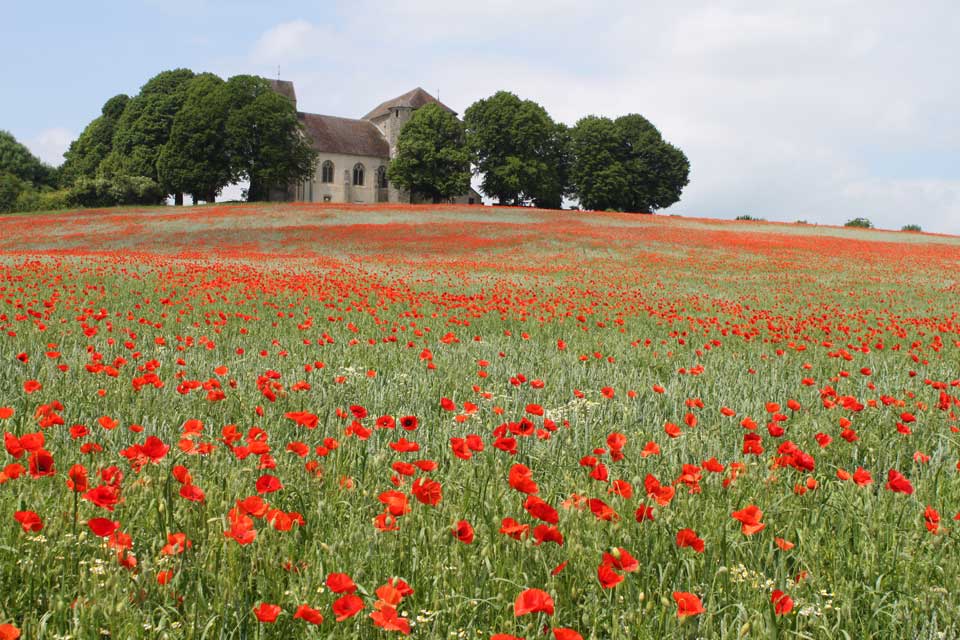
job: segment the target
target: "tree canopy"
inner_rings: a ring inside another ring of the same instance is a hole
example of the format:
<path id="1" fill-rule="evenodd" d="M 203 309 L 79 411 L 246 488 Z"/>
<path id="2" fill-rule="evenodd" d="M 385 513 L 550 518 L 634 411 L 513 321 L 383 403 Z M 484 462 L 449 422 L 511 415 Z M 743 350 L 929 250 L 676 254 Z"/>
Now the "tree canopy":
<path id="1" fill-rule="evenodd" d="M 247 200 L 260 200 L 268 198 L 271 189 L 286 189 L 288 185 L 312 175 L 317 156 L 309 145 L 304 135 L 293 104 L 286 98 L 273 91 L 268 82 L 260 77 L 241 75 L 230 78 L 220 90 L 226 107 L 225 136 L 232 180 L 248 179 L 250 184 L 247 195 Z"/>
<path id="2" fill-rule="evenodd" d="M 464 126 L 453 114 L 437 104 L 428 104 L 414 111 L 410 119 L 402 128 L 397 141 L 397 153 L 388 170 L 388 176 L 391 181 L 414 194 L 419 194 L 436 202 L 468 192 L 470 185 L 470 155 L 466 147 Z"/>
<path id="3" fill-rule="evenodd" d="M 103 105 L 100 116 L 90 122 L 77 139 L 73 141 L 64 156 L 65 160 L 60 170 L 60 182 L 64 185 L 73 184 L 78 178 L 85 177 L 92 178 L 96 176 L 100 165 L 113 149 L 113 137 L 118 123 L 130 99 L 126 94 L 120 94 L 111 98 Z"/>
<path id="4" fill-rule="evenodd" d="M 488 98 L 477 101 L 466 110 L 464 117 L 467 143 L 475 169 L 481 176 L 481 189 L 486 195 L 496 198 L 502 205 L 522 205 L 531 203 L 541 206 L 559 207 L 566 189 L 568 164 L 566 127 L 555 124 L 544 108 L 530 100 L 522 100 L 513 93 L 501 91 Z"/>
<path id="5" fill-rule="evenodd" d="M 195 200 L 211 201 L 228 183 L 249 179 L 248 200 L 265 199 L 272 189 L 281 189 L 312 174 L 315 155 L 305 138 L 292 102 L 274 92 L 267 80 L 252 76 L 236 76 L 225 82 L 214 74 L 178 69 L 161 72 L 146 82 L 136 96 L 117 95 L 104 105 L 100 116 L 89 124 L 65 154 L 61 185 L 75 192 L 74 199 L 80 203 L 101 206 L 112 204 L 154 203 L 173 193 L 180 204 L 184 193 L 192 194 Z"/>
<path id="6" fill-rule="evenodd" d="M 174 193 L 191 193 L 195 201 L 201 199 L 211 203 L 223 187 L 231 181 L 230 159 L 227 152 L 225 130 L 227 115 L 226 95 L 223 89 L 224 81 L 214 74 L 204 73 L 196 76 L 189 81 L 185 89 L 185 97 L 183 105 L 174 117 L 168 140 L 159 153 L 157 163 L 159 183 L 167 190 Z"/>
<path id="7" fill-rule="evenodd" d="M 52 185 L 55 179 L 55 170 L 37 158 L 9 132 L 0 130 L 0 174 L 8 174 L 23 182 L 27 182 L 37 187 Z"/>
<path id="8" fill-rule="evenodd" d="M 189 82 L 194 76 L 194 72 L 188 69 L 177 69 L 159 73 L 143 85 L 139 94 L 130 100 L 117 123 L 112 141 L 112 150 L 100 165 L 99 172 L 107 177 L 115 175 L 141 176 L 149 178 L 160 184 L 157 163 L 162 148 L 168 141 L 174 118 L 186 99 L 186 89 Z"/>
<path id="9" fill-rule="evenodd" d="M 637 114 L 630 114 L 613 120 L 603 117 L 591 116 L 581 119 L 571 131 L 571 179 L 573 190 L 584 208 L 605 210 L 610 209 L 632 212 L 650 212 L 667 207 L 679 200 L 682 189 L 689 183 L 689 163 L 682 151 L 664 140 L 659 132 L 648 120 Z"/>

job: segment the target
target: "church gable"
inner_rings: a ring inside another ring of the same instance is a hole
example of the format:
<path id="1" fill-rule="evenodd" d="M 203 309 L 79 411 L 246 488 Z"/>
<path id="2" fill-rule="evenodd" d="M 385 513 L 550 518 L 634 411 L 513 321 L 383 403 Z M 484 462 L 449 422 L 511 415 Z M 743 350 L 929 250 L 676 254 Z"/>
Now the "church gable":
<path id="1" fill-rule="evenodd" d="M 390 114 L 391 109 L 400 108 L 407 108 L 415 110 L 428 104 L 437 104 L 456 116 L 456 112 L 445 105 L 421 88 L 417 87 L 409 92 L 397 97 L 382 103 L 363 117 L 367 120 L 374 120 Z"/>

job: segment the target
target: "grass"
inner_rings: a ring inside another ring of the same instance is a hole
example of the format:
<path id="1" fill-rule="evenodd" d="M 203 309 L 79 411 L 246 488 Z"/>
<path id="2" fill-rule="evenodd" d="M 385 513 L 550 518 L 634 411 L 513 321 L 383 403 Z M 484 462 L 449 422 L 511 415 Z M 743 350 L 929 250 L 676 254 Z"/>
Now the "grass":
<path id="1" fill-rule="evenodd" d="M 400 634 L 371 613 L 394 606 L 417 638 L 542 637 L 543 628 L 575 630 L 585 638 L 958 637 L 960 620 L 951 599 L 960 585 L 955 515 L 960 509 L 958 402 L 957 255 L 928 235 L 597 214 L 478 208 L 268 205 L 97 212 L 0 219 L 0 409 L 2 431 L 52 455 L 56 470 L 46 476 L 9 442 L 0 485 L 0 620 L 18 627 L 25 638 L 379 638 Z M 563 544 L 535 542 L 536 519 L 508 478 L 517 463 L 529 468 L 539 496 L 557 510 Z M 111 512 L 66 486 L 73 465 L 87 468 L 90 488 L 115 483 L 121 500 Z M 337 623 L 328 575 L 349 573 L 365 608 Z M 640 564 L 609 590 L 597 579 L 604 553 L 616 548 L 626 549 Z M 263 475 L 276 476 L 284 488 L 261 496 L 277 512 L 245 522 L 236 503 L 254 495 Z M 554 599 L 555 612 L 515 616 L 514 602 L 525 589 L 543 589 Z M 395 518 L 396 531 L 377 530 L 389 490 L 407 495 L 410 511 Z M 748 536 L 731 514 L 753 504 L 762 511 L 763 530 Z M 440 483 L 443 497 L 433 506 L 417 499 L 412 486 L 421 477 Z M 484 445 L 468 461 L 455 455 L 450 440 L 474 434 Z M 674 592 L 697 595 L 704 613 L 678 618 Z M 131 449 L 153 435 L 171 448 L 153 462 Z M 665 505 L 646 495 L 648 475 L 676 491 Z M 416 416 L 417 429 L 376 428 L 380 416 Z M 414 590 L 399 601 L 376 590 L 399 577 Z M 703 553 L 676 544 L 677 532 L 689 527 L 704 541 Z M 98 517 L 117 523 L 121 534 L 101 539 L 87 524 Z M 234 521 L 251 526 L 256 538 L 245 545 L 226 535 Z M 178 465 L 187 469 L 203 501 L 185 499 Z M 914 493 L 895 492 L 886 485 L 891 469 L 907 477 Z M 263 602 L 282 607 L 275 622 L 260 622 L 253 611 Z M 13 513 L 35 511 L 43 529 L 25 532 Z M 770 600 L 775 589 L 792 598 L 792 610 L 778 616 Z M 292 617 L 303 603 L 323 614 L 319 626 Z M 506 517 L 530 528 L 518 540 L 500 532 Z M 192 542 L 181 554 L 162 552 L 175 532 Z M 618 517 L 601 520 L 586 505 L 601 499 Z M 476 532 L 470 545 L 451 534 L 462 519 Z M 869 485 L 842 478 L 861 467 L 873 474 Z M 746 453 L 744 435 L 757 433 L 763 453 Z M 621 459 L 607 443 L 613 432 L 625 436 Z M 296 424 L 296 411 L 315 416 L 315 429 Z M 630 484 L 631 497 L 611 493 L 615 479 Z M 418 452 L 392 449 L 402 438 L 419 444 Z M 284 529 L 285 514 L 300 514 L 304 524 Z M 636 519 L 640 506 L 653 507 L 654 521 Z M 642 454 L 652 441 L 661 453 Z"/>

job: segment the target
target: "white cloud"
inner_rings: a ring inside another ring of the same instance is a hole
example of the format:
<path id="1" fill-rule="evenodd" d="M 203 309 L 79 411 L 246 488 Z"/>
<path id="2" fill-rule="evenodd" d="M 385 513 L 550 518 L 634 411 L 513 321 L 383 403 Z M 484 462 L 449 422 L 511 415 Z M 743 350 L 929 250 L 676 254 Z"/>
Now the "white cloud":
<path id="1" fill-rule="evenodd" d="M 251 54 L 253 62 L 274 64 L 316 58 L 325 52 L 339 51 L 339 38 L 332 30 L 316 25 L 301 19 L 279 24 L 265 32 L 257 41 Z"/>
<path id="2" fill-rule="evenodd" d="M 64 128 L 55 127 L 42 131 L 34 137 L 26 141 L 25 144 L 33 154 L 50 165 L 58 166 L 64 162 L 63 154 L 69 147 L 70 143 L 77 137 L 74 133 Z"/>
<path id="3" fill-rule="evenodd" d="M 939 166 L 926 151 L 960 155 L 960 133 L 952 116 L 960 110 L 960 85 L 945 81 L 960 50 L 956 8 L 950 1 L 931 1 L 922 12 L 892 1 L 812 0 L 797 6 L 746 1 L 665 3 L 607 2 L 602 12 L 590 3 L 498 0 L 481 5 L 434 0 L 412 0 L 399 7 L 358 0 L 329 24 L 308 16 L 269 27 L 251 47 L 248 72 L 270 75 L 280 63 L 283 77 L 295 81 L 301 110 L 359 117 L 382 100 L 420 85 L 460 112 L 476 100 L 503 88 L 543 104 L 556 119 L 572 124 L 586 114 L 643 113 L 688 154 L 692 166 L 691 183 L 680 202 L 667 212 L 730 218 L 743 212 L 775 219 L 839 224 L 852 217 L 868 216 L 879 226 L 896 228 L 913 221 L 932 231 L 960 232 L 956 168 Z M 892 166 L 900 156 L 913 159 L 902 174 L 872 175 L 871 166 Z"/>

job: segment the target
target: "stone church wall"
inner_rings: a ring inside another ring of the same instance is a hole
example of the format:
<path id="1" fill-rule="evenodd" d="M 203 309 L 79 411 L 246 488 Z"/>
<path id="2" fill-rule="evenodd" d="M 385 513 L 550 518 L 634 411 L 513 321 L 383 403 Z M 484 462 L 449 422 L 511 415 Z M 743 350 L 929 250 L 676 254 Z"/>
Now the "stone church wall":
<path id="1" fill-rule="evenodd" d="M 378 190 L 376 186 L 377 169 L 381 166 L 388 166 L 389 162 L 385 158 L 321 152 L 318 157 L 315 173 L 311 181 L 300 184 L 297 189 L 296 200 L 308 202 L 324 202 L 375 203 L 382 200 L 378 200 Z M 330 183 L 322 183 L 322 167 L 324 162 L 330 160 L 334 165 L 334 181 Z M 358 162 L 364 165 L 364 185 L 353 185 L 353 169 Z"/>

